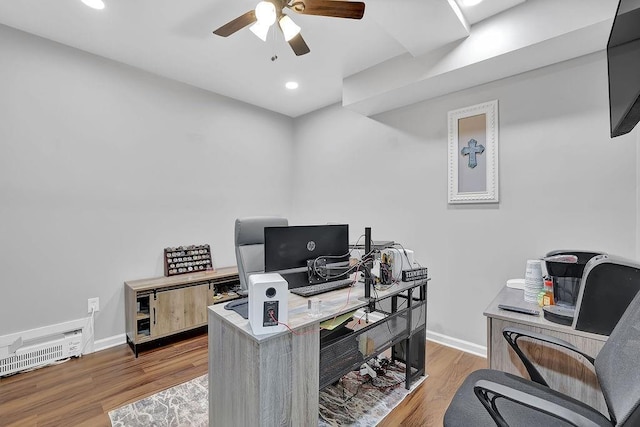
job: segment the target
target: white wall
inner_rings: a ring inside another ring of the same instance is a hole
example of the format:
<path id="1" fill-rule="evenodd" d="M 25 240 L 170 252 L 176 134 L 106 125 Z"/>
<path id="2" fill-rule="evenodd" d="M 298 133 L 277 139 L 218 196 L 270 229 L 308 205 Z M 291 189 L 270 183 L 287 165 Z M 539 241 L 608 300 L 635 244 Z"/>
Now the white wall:
<path id="1" fill-rule="evenodd" d="M 428 330 L 481 346 L 486 345 L 486 323 L 482 312 L 508 278 L 524 277 L 526 259 L 540 257 L 550 250 L 564 248 L 601 250 L 631 258 L 636 257 L 636 151 L 635 134 L 611 140 L 608 135 L 608 97 L 605 53 L 601 52 L 379 115 L 373 121 L 336 105 L 299 118 L 295 123 L 294 194 L 293 220 L 301 222 L 343 221 L 351 224 L 351 238 L 355 239 L 369 225 L 374 239 L 393 239 L 414 250 L 417 260 L 430 268 Z M 494 99 L 499 99 L 499 136 L 500 204 L 462 206 L 447 204 L 447 111 Z"/>
<path id="2" fill-rule="evenodd" d="M 178 83 L 5 27 L 0 25 L 0 229 L 0 335 L 87 316 L 87 297 L 100 297 L 101 308 L 96 321 L 96 339 L 124 334 L 123 281 L 163 275 L 162 250 L 168 246 L 211 243 L 215 266 L 234 265 L 233 222 L 237 216 L 264 214 L 287 214 L 291 204 L 290 173 L 293 125 L 292 119 Z"/>
<path id="3" fill-rule="evenodd" d="M 100 296 L 101 309 L 96 322 L 96 339 L 124 333 L 123 280 L 162 275 L 162 249 L 173 244 L 211 243 L 216 266 L 233 265 L 233 219 L 239 215 L 282 214 L 296 223 L 348 222 L 353 241 L 370 225 L 375 239 L 394 239 L 415 250 L 417 259 L 429 267 L 433 278 L 429 292 L 429 330 L 485 346 L 485 321 L 481 312 L 508 278 L 523 276 L 525 260 L 558 248 L 598 249 L 636 259 L 638 228 L 638 131 L 611 141 L 609 137 L 605 56 L 600 53 L 389 112 L 370 119 L 336 105 L 294 120 L 0 26 L 0 268 L 0 335 L 86 316 L 86 298 Z M 500 205 L 447 206 L 447 111 L 493 99 L 499 99 L 500 129 Z"/>

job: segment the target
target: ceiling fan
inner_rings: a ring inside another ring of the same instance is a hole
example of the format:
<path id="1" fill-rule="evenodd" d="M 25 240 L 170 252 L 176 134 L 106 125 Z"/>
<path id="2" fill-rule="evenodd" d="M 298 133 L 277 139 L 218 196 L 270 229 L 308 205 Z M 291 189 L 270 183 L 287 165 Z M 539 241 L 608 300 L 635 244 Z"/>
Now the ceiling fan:
<path id="1" fill-rule="evenodd" d="M 227 37 L 252 23 L 250 30 L 265 42 L 270 28 L 277 20 L 285 38 L 297 56 L 303 55 L 310 52 L 309 48 L 300 33 L 301 28 L 284 12 L 285 8 L 300 14 L 356 19 L 360 19 L 364 16 L 365 3 L 356 1 L 326 0 L 265 0 L 259 2 L 254 10 L 247 12 L 212 32 L 218 36 Z"/>

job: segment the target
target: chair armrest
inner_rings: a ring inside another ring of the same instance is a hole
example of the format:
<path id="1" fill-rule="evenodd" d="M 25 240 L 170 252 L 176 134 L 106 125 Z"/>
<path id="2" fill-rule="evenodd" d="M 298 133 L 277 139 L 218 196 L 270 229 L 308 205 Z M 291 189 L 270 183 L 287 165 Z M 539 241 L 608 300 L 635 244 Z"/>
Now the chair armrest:
<path id="1" fill-rule="evenodd" d="M 508 427 L 508 424 L 500 414 L 495 403 L 496 397 L 501 397 L 536 411 L 541 412 L 569 423 L 577 427 L 598 427 L 598 424 L 582 415 L 562 406 L 552 402 L 495 382 L 484 380 L 478 380 L 474 386 L 474 393 L 495 421 L 498 427 Z"/>
<path id="2" fill-rule="evenodd" d="M 594 358 L 586 354 L 570 343 L 561 339 L 527 330 L 513 327 L 505 327 L 503 330 L 503 336 L 519 357 L 524 365 L 532 381 L 545 386 L 549 386 L 543 378 L 541 374 L 519 347 L 517 341 L 520 337 L 526 337 L 545 342 L 565 348 L 581 355 L 593 365 L 594 363 Z"/>

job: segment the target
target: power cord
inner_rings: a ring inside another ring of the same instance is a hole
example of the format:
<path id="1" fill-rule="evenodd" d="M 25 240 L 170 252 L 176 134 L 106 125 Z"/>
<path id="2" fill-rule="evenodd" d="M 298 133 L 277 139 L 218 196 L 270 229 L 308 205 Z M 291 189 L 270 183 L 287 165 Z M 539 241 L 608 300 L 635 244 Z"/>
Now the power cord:
<path id="1" fill-rule="evenodd" d="M 347 389 L 344 383 L 344 379 L 342 377 L 338 382 L 342 389 L 342 393 L 343 401 L 339 403 L 342 407 L 350 401 L 357 396 L 361 389 L 368 384 L 377 389 L 383 392 L 396 388 L 400 385 L 405 383 L 405 379 L 401 379 L 391 384 L 380 384 L 377 380 L 370 376 L 366 380 L 359 383 L 354 393 L 347 397 L 346 393 Z M 378 370 L 374 369 L 379 376 L 386 376 L 391 366 L 395 366 L 395 363 L 390 362 L 388 359 L 383 359 L 379 361 L 380 366 Z M 358 378 L 365 378 L 363 377 L 358 374 Z"/>
<path id="2" fill-rule="evenodd" d="M 89 336 L 84 341 L 80 354 L 81 357 L 83 355 L 89 342 L 94 339 L 94 331 L 95 311 L 95 307 L 91 307 L 91 313 L 88 319 L 90 320 L 88 328 L 89 332 Z"/>
<path id="3" fill-rule="evenodd" d="M 365 381 L 360 383 L 357 387 L 355 392 L 350 396 L 346 398 L 346 388 L 343 383 L 342 385 L 341 383 L 343 394 L 343 402 L 341 402 L 341 405 L 345 405 L 351 400 L 358 395 L 359 391 L 360 391 L 361 387 L 368 383 L 372 383 L 374 378 L 370 377 L 369 378 L 369 379 Z M 340 382 L 342 383 L 342 378 Z"/>
<path id="4" fill-rule="evenodd" d="M 277 324 L 285 326 L 293 335 L 299 336 L 306 335 L 312 333 L 318 332 L 317 330 L 313 329 L 302 333 L 294 331 L 289 325 L 276 319 L 272 312 L 269 312 L 269 315 L 272 321 L 276 322 Z"/>
<path id="5" fill-rule="evenodd" d="M 328 255 L 320 256 L 314 259 L 312 263 L 312 269 L 314 274 L 321 278 L 326 279 L 334 279 L 351 274 L 355 270 L 359 270 L 363 264 L 362 260 L 358 261 L 356 264 L 352 265 L 346 270 L 338 274 L 332 276 L 326 271 L 323 272 L 318 265 L 319 260 L 324 259 L 342 259 L 351 255 L 351 248 L 346 254 L 340 255 Z M 363 255 L 361 259 L 364 259 L 373 254 L 376 251 L 373 249 L 368 253 Z M 354 246 L 357 246 L 359 242 L 364 235 L 361 235 L 356 242 Z"/>

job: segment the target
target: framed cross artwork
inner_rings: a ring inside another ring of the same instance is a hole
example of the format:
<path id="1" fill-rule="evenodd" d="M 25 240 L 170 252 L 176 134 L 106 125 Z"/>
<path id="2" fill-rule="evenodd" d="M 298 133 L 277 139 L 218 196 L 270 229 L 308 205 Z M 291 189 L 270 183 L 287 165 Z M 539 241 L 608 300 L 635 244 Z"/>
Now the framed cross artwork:
<path id="1" fill-rule="evenodd" d="M 498 101 L 495 100 L 448 112 L 448 203 L 452 204 L 461 203 L 499 203 L 498 178 Z"/>

